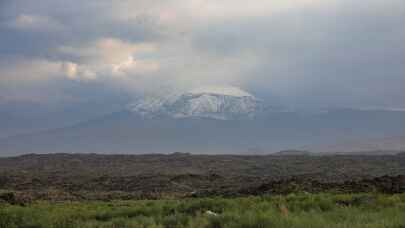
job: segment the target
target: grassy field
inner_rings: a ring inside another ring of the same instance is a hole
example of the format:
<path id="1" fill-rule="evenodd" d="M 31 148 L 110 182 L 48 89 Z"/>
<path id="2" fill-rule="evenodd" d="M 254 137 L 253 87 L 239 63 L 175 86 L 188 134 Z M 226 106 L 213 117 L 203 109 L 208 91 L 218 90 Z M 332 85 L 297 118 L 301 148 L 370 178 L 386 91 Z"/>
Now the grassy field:
<path id="1" fill-rule="evenodd" d="M 167 200 L 125 201 L 101 202 L 89 202 L 59 203 L 39 202 L 24 206 L 0 204 L 0 228 L 6 228 L 23 227 L 28 228 L 51 227 L 59 228 L 104 227 L 216 227 L 248 228 L 253 227 L 332 227 L 345 227 L 349 228 L 364 227 L 391 227 L 396 228 L 405 227 L 405 194 L 388 195 L 376 194 L 360 194 L 346 195 L 324 194 L 306 194 L 302 193 L 283 196 L 271 196 L 236 198 L 232 199 L 218 198 Z"/>

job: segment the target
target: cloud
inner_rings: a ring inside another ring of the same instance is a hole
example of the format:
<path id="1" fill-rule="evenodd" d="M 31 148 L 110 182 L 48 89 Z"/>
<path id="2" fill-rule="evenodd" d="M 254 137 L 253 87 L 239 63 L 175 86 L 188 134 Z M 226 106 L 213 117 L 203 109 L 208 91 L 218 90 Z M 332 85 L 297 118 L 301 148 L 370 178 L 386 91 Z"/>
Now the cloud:
<path id="1" fill-rule="evenodd" d="M 197 26 L 196 22 L 203 24 L 211 23 L 215 21 L 232 20 L 236 18 L 247 18 L 269 16 L 291 10 L 304 9 L 307 7 L 315 7 L 335 4 L 333 0 L 324 1 L 316 0 L 292 0 L 276 1 L 256 0 L 250 4 L 246 4 L 246 2 L 241 0 L 179 0 L 157 1 L 135 1 L 126 0 L 115 3 L 113 6 L 112 17 L 121 20 L 139 20 L 140 16 L 147 16 L 155 18 L 154 21 L 158 24 L 176 26 L 185 26 L 192 27 Z"/>
<path id="2" fill-rule="evenodd" d="M 296 0 L 274 1 L 256 0 L 248 4 L 240 0 L 190 0 L 88 1 L 84 2 L 55 0 L 43 0 L 32 2 L 17 0 L 4 0 L 0 9 L 0 61 L 2 65 L 0 83 L 13 78 L 22 83 L 56 80 L 60 83 L 71 81 L 84 84 L 82 88 L 91 88 L 92 83 L 102 83 L 111 88 L 137 94 L 148 93 L 161 93 L 163 87 L 184 90 L 200 86 L 227 84 L 241 87 L 264 98 L 278 97 L 286 104 L 306 106 L 382 106 L 403 107 L 404 72 L 405 34 L 402 23 L 405 19 L 405 3 L 399 0 L 356 2 L 345 0 Z"/>
<path id="3" fill-rule="evenodd" d="M 95 80 L 97 77 L 95 73 L 83 66 L 70 62 L 66 62 L 52 61 L 44 59 L 20 59 L 19 61 L 7 66 L 3 65 L 0 71 L 1 75 L 1 80 L 4 84 L 9 83 L 17 84 L 19 83 L 29 85 L 30 83 L 35 84 L 43 82 L 47 82 L 53 80 L 59 80 L 65 78 L 71 80 Z"/>
<path id="4" fill-rule="evenodd" d="M 76 68 L 78 68 L 77 64 L 69 62 L 62 64 L 62 70 L 68 78 L 73 79 L 75 79 L 76 78 L 78 73 L 78 69 Z"/>
<path id="5" fill-rule="evenodd" d="M 55 20 L 46 16 L 34 15 L 25 14 L 21 14 L 11 21 L 8 22 L 7 25 L 12 28 L 19 30 L 59 30 L 63 29 L 63 25 L 59 23 Z"/>
<path id="6" fill-rule="evenodd" d="M 65 76 L 69 79 L 74 80 L 93 80 L 97 79 L 97 77 L 96 73 L 91 71 L 92 70 L 87 69 L 84 67 L 74 63 L 70 62 L 63 62 L 61 65 L 61 70 Z"/>
<path id="7" fill-rule="evenodd" d="M 64 55 L 68 55 L 75 61 L 80 62 L 81 63 L 68 62 L 64 64 L 64 70 L 69 79 L 76 79 L 80 78 L 89 80 L 96 79 L 100 77 L 106 78 L 123 77 L 136 77 L 141 74 L 142 75 L 158 71 L 160 67 L 158 60 L 147 56 L 155 53 L 157 49 L 153 43 L 135 43 L 127 42 L 114 38 L 101 38 L 91 43 L 88 43 L 79 47 L 75 47 L 63 46 L 57 49 Z"/>
<path id="8" fill-rule="evenodd" d="M 239 18 L 219 23 L 207 24 L 193 34 L 193 46 L 197 48 L 199 52 L 210 52 L 219 56 L 236 56 L 243 52 L 251 53 L 258 62 L 252 70 L 244 73 L 245 81 L 244 85 L 266 97 L 276 95 L 284 99 L 284 103 L 292 105 L 307 106 L 365 106 L 369 105 L 404 106 L 402 100 L 404 96 L 399 95 L 400 87 L 398 83 L 403 83 L 405 79 L 403 76 L 404 68 L 400 61 L 405 59 L 404 53 L 405 47 L 402 41 L 405 34 L 401 27 L 401 22 L 405 17 L 405 3 L 398 1 L 391 1 L 387 4 L 382 5 L 380 1 L 369 1 L 367 4 L 347 1 L 340 1 L 329 6 L 320 6 L 288 11 L 267 17 Z"/>
<path id="9" fill-rule="evenodd" d="M 120 63 L 112 65 L 112 74 L 115 75 L 127 75 L 142 74 L 150 72 L 158 71 L 160 67 L 159 68 L 159 63 L 153 61 L 135 60 L 133 56 L 132 55 L 128 57 L 128 59 Z"/>
<path id="10" fill-rule="evenodd" d="M 10 65 L 2 64 L 1 67 L 1 81 L 28 83 L 32 82 L 45 80 L 49 80 L 60 75 L 60 63 L 41 59 L 19 59 L 19 60 Z"/>
<path id="11" fill-rule="evenodd" d="M 136 43 L 126 42 L 121 40 L 117 38 L 101 38 L 89 43 L 84 43 L 77 47 L 67 46 L 61 46 L 58 51 L 64 54 L 70 55 L 82 61 L 87 63 L 100 62 L 104 62 L 110 64 L 116 64 L 125 60 L 130 56 L 136 54 L 140 55 L 144 53 L 153 52 L 157 49 L 153 44 L 147 43 Z"/>

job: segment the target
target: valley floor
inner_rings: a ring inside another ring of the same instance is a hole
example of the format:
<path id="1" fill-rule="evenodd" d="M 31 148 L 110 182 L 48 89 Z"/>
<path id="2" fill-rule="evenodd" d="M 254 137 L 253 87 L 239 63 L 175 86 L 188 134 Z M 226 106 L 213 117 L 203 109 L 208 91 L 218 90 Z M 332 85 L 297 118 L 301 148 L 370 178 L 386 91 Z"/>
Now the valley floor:
<path id="1" fill-rule="evenodd" d="M 394 227 L 398 228 L 405 227 L 405 194 L 393 194 L 389 195 L 373 193 L 363 194 L 333 194 L 325 193 L 315 194 L 301 193 L 282 196 L 265 196 L 233 198 L 196 198 L 180 199 L 100 202 L 92 201 L 53 203 L 46 201 L 32 203 L 24 206 L 18 205 L 0 204 L 0 228 L 35 227 L 54 228 L 123 227 L 219 227 L 312 227 L 346 227 L 350 228 L 363 227 Z"/>
<path id="2" fill-rule="evenodd" d="M 0 201 L 25 203 L 39 200 L 48 201 L 96 201 L 157 199 L 199 197 L 235 197 L 286 194 L 298 192 L 321 193 L 329 192 L 336 193 L 368 193 L 372 192 L 389 193 L 405 193 L 405 154 L 369 156 L 364 155 L 296 156 L 278 156 L 274 155 L 262 156 L 211 155 L 194 155 L 181 153 L 166 155 L 108 155 L 86 154 L 50 154 L 38 155 L 34 154 L 7 158 L 0 158 Z M 2 192 L 12 192 L 12 196 L 3 196 Z"/>

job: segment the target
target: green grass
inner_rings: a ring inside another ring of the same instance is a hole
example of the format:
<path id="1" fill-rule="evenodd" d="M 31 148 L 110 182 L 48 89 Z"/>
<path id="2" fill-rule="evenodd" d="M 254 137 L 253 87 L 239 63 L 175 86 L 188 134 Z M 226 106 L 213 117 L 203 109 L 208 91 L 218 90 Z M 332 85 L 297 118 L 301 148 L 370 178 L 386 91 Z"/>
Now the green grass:
<path id="1" fill-rule="evenodd" d="M 379 227 L 405 228 L 405 194 L 392 195 L 370 194 L 339 195 L 329 194 L 292 194 L 287 196 L 273 196 L 251 197 L 229 199 L 219 198 L 189 199 L 176 200 L 96 202 L 59 203 L 39 202 L 26 206 L 0 205 L 0 228 L 15 228 L 19 227 L 30 228 L 68 228 L 109 227 L 113 228 L 130 227 L 224 227 L 236 228 L 265 227 L 353 228 L 362 227 L 372 228 Z M 214 215 L 207 214 L 207 210 L 218 214 Z"/>

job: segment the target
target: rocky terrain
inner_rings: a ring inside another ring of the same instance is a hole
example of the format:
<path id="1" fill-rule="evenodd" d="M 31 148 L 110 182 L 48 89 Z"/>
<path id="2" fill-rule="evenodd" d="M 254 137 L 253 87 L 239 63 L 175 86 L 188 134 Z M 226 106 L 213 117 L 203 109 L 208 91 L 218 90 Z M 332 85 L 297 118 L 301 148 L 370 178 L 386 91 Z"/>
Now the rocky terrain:
<path id="1" fill-rule="evenodd" d="M 405 182 L 405 158 L 404 154 L 394 155 L 377 155 L 373 156 L 359 155 L 335 155 L 325 156 L 303 155 L 236 156 L 232 155 L 192 155 L 185 153 L 175 153 L 168 155 L 112 155 L 78 154 L 28 155 L 0 159 L 0 190 L 5 194 L 5 198 L 10 199 L 8 193 L 12 192 L 14 197 L 26 200 L 42 199 L 51 200 L 92 200 L 162 198 L 223 195 L 227 196 L 271 194 L 281 194 L 299 191 L 312 192 L 322 192 L 326 191 L 341 192 L 404 192 Z"/>

